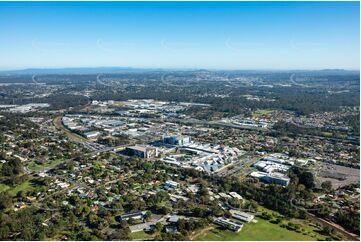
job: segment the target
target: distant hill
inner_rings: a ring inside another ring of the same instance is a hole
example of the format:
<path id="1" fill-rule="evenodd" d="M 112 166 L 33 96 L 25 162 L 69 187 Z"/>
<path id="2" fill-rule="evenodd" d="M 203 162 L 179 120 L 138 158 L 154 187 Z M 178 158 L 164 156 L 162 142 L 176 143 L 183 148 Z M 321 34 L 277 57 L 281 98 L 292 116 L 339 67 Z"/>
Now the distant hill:
<path id="1" fill-rule="evenodd" d="M 353 75 L 360 74 L 358 70 L 331 69 L 315 70 L 240 70 L 223 70 L 219 69 L 217 70 L 189 68 L 144 68 L 122 67 L 76 67 L 72 68 L 34 68 L 15 70 L 6 70 L 0 71 L 0 75 L 34 75 L 57 74 L 98 74 L 107 73 L 111 74 L 118 73 L 131 73 L 153 71 L 153 72 L 160 71 L 180 71 L 203 72 L 210 72 L 214 71 L 219 72 L 219 71 L 226 72 L 235 72 L 240 74 L 245 73 L 251 74 L 264 73 L 299 73 L 315 75 Z"/>

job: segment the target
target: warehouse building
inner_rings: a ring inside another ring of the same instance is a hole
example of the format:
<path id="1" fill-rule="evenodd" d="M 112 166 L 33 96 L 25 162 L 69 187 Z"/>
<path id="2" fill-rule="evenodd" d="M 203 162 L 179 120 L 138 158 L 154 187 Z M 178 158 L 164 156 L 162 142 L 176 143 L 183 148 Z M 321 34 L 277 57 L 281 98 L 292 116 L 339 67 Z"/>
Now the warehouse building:
<path id="1" fill-rule="evenodd" d="M 98 131 L 90 131 L 92 132 L 87 132 L 83 134 L 84 137 L 90 139 L 96 139 L 101 133 Z"/>
<path id="2" fill-rule="evenodd" d="M 256 171 L 258 172 L 253 172 L 249 175 L 251 176 L 258 179 L 263 182 L 270 183 L 280 184 L 281 185 L 286 186 L 289 184 L 290 180 L 290 178 L 286 177 L 280 173 L 268 173 L 262 172 Z"/>

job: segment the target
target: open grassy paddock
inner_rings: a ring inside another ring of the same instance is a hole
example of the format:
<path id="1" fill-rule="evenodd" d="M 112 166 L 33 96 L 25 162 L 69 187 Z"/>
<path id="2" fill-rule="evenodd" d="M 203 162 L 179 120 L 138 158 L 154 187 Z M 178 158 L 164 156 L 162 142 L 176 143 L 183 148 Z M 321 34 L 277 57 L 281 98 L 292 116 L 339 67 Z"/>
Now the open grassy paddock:
<path id="1" fill-rule="evenodd" d="M 29 170 L 37 172 L 41 171 L 45 169 L 48 169 L 53 168 L 59 164 L 64 160 L 62 159 L 56 159 L 58 160 L 53 160 L 44 164 L 40 165 L 41 164 L 37 164 L 33 162 L 28 165 Z"/>
<path id="2" fill-rule="evenodd" d="M 258 223 L 253 223 L 245 224 L 242 230 L 238 233 L 233 232 L 229 230 L 224 230 L 218 227 L 209 231 L 207 234 L 196 238 L 195 240 L 199 240 L 206 241 L 208 240 L 212 241 L 217 240 L 234 241 L 238 240 L 245 241 L 249 241 L 254 240 L 258 241 L 262 240 L 283 241 L 291 240 L 292 241 L 302 241 L 322 239 L 324 238 L 316 238 L 309 235 L 300 233 L 293 231 L 289 231 L 288 229 L 280 227 L 278 224 L 274 224 L 268 221 L 258 218 L 257 219 Z"/>
<path id="3" fill-rule="evenodd" d="M 270 210 L 260 206 L 256 216 L 257 223 L 245 223 L 243 228 L 238 234 L 229 230 L 225 230 L 217 226 L 206 233 L 204 233 L 195 238 L 195 240 L 210 241 L 221 240 L 228 241 L 226 240 L 233 241 L 237 240 L 244 241 L 250 241 L 254 240 L 259 241 L 265 240 L 276 241 L 305 241 L 328 240 L 335 240 L 320 233 L 320 227 L 313 223 L 307 220 L 295 219 L 289 219 L 283 218 L 279 224 L 270 222 L 272 220 L 267 220 L 257 216 L 263 213 L 261 212 L 266 212 L 274 217 L 283 217 L 278 213 Z M 285 225 L 289 223 L 290 222 L 299 226 L 298 231 L 288 229 L 286 226 L 282 227 L 281 224 Z M 340 234 L 336 234 L 340 240 L 348 240 Z"/>

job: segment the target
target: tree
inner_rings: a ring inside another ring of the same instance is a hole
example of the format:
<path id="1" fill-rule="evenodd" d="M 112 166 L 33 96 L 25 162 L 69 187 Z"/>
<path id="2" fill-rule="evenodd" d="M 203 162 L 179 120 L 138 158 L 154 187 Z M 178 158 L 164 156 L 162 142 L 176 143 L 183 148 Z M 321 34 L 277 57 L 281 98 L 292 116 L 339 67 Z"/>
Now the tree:
<path id="1" fill-rule="evenodd" d="M 314 181 L 314 177 L 312 173 L 307 171 L 305 172 L 303 172 L 301 177 L 300 178 L 300 183 L 304 184 L 306 188 L 310 189 L 314 188 L 315 184 Z"/>
<path id="2" fill-rule="evenodd" d="M 227 210 L 224 212 L 224 217 L 229 218 L 233 215 Z"/>
<path id="3" fill-rule="evenodd" d="M 161 231 L 162 231 L 164 226 L 163 225 L 163 224 L 159 222 L 158 221 L 155 225 L 156 230 L 160 232 Z"/>
<path id="4" fill-rule="evenodd" d="M 12 199 L 10 195 L 6 192 L 1 192 L 0 195 L 0 210 L 3 210 L 11 207 L 12 205 Z"/>
<path id="5" fill-rule="evenodd" d="M 0 239 L 2 240 L 6 240 L 6 238 L 8 238 L 10 234 L 11 231 L 10 230 L 8 226 L 2 226 L 4 227 L 0 227 Z"/>
<path id="6" fill-rule="evenodd" d="M 159 212 L 165 215 L 169 214 L 172 210 L 171 208 L 166 206 L 162 206 L 161 208 L 160 206 Z"/>
<path id="7" fill-rule="evenodd" d="M 326 227 L 323 227 L 322 232 L 327 235 L 331 235 L 334 231 L 334 229 L 328 226 L 324 226 Z"/>
<path id="8" fill-rule="evenodd" d="M 236 208 L 240 208 L 241 204 L 239 199 L 235 198 L 229 198 L 228 201 L 229 205 L 231 205 L 231 206 Z"/>
<path id="9" fill-rule="evenodd" d="M 258 205 L 256 201 L 252 200 L 251 200 L 247 202 L 246 203 L 244 207 L 248 209 L 249 209 L 249 211 L 257 212 L 258 210 Z"/>
<path id="10" fill-rule="evenodd" d="M 149 221 L 151 219 L 152 213 L 150 211 L 146 211 L 145 216 L 144 214 L 144 219 L 145 221 Z"/>
<path id="11" fill-rule="evenodd" d="M 97 215 L 93 213 L 89 213 L 88 216 L 87 220 L 90 227 L 93 228 L 97 227 L 99 222 L 99 219 Z"/>
<path id="12" fill-rule="evenodd" d="M 115 230 L 115 231 L 110 237 L 111 240 L 130 240 L 130 231 L 129 227 L 124 227 L 120 228 Z"/>
<path id="13" fill-rule="evenodd" d="M 16 159 L 14 159 L 2 165 L 0 172 L 0 175 L 5 176 L 14 176 L 18 175 L 23 172 L 23 167 L 21 163 L 22 162 Z"/>
<path id="14" fill-rule="evenodd" d="M 335 215 L 337 223 L 338 223 L 347 229 L 357 234 L 361 233 L 360 232 L 360 213 L 358 212 L 353 212 L 337 211 L 337 212 Z"/>
<path id="15" fill-rule="evenodd" d="M 314 188 L 315 184 L 313 173 L 304 169 L 305 168 L 296 167 L 292 167 L 290 176 L 291 176 L 293 180 L 297 180 L 298 177 L 298 182 L 299 184 L 303 184 L 307 189 L 311 189 Z"/>
<path id="16" fill-rule="evenodd" d="M 321 186 L 324 192 L 328 192 L 332 190 L 332 185 L 331 181 L 326 181 L 322 182 Z"/>

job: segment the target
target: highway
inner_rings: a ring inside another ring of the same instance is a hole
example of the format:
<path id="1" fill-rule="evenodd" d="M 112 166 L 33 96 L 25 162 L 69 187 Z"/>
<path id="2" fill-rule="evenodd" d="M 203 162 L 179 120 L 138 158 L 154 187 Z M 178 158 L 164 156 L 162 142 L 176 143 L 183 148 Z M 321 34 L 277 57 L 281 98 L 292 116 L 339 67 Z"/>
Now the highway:
<path id="1" fill-rule="evenodd" d="M 100 84 L 101 85 L 109 87 L 111 87 L 111 85 L 109 84 L 107 84 L 102 81 L 101 82 L 100 76 L 101 78 L 102 74 L 98 74 L 96 78 L 96 82 Z"/>
<path id="2" fill-rule="evenodd" d="M 36 78 L 35 80 L 36 75 L 33 75 L 32 78 L 33 83 L 37 85 L 39 84 L 36 80 Z"/>

